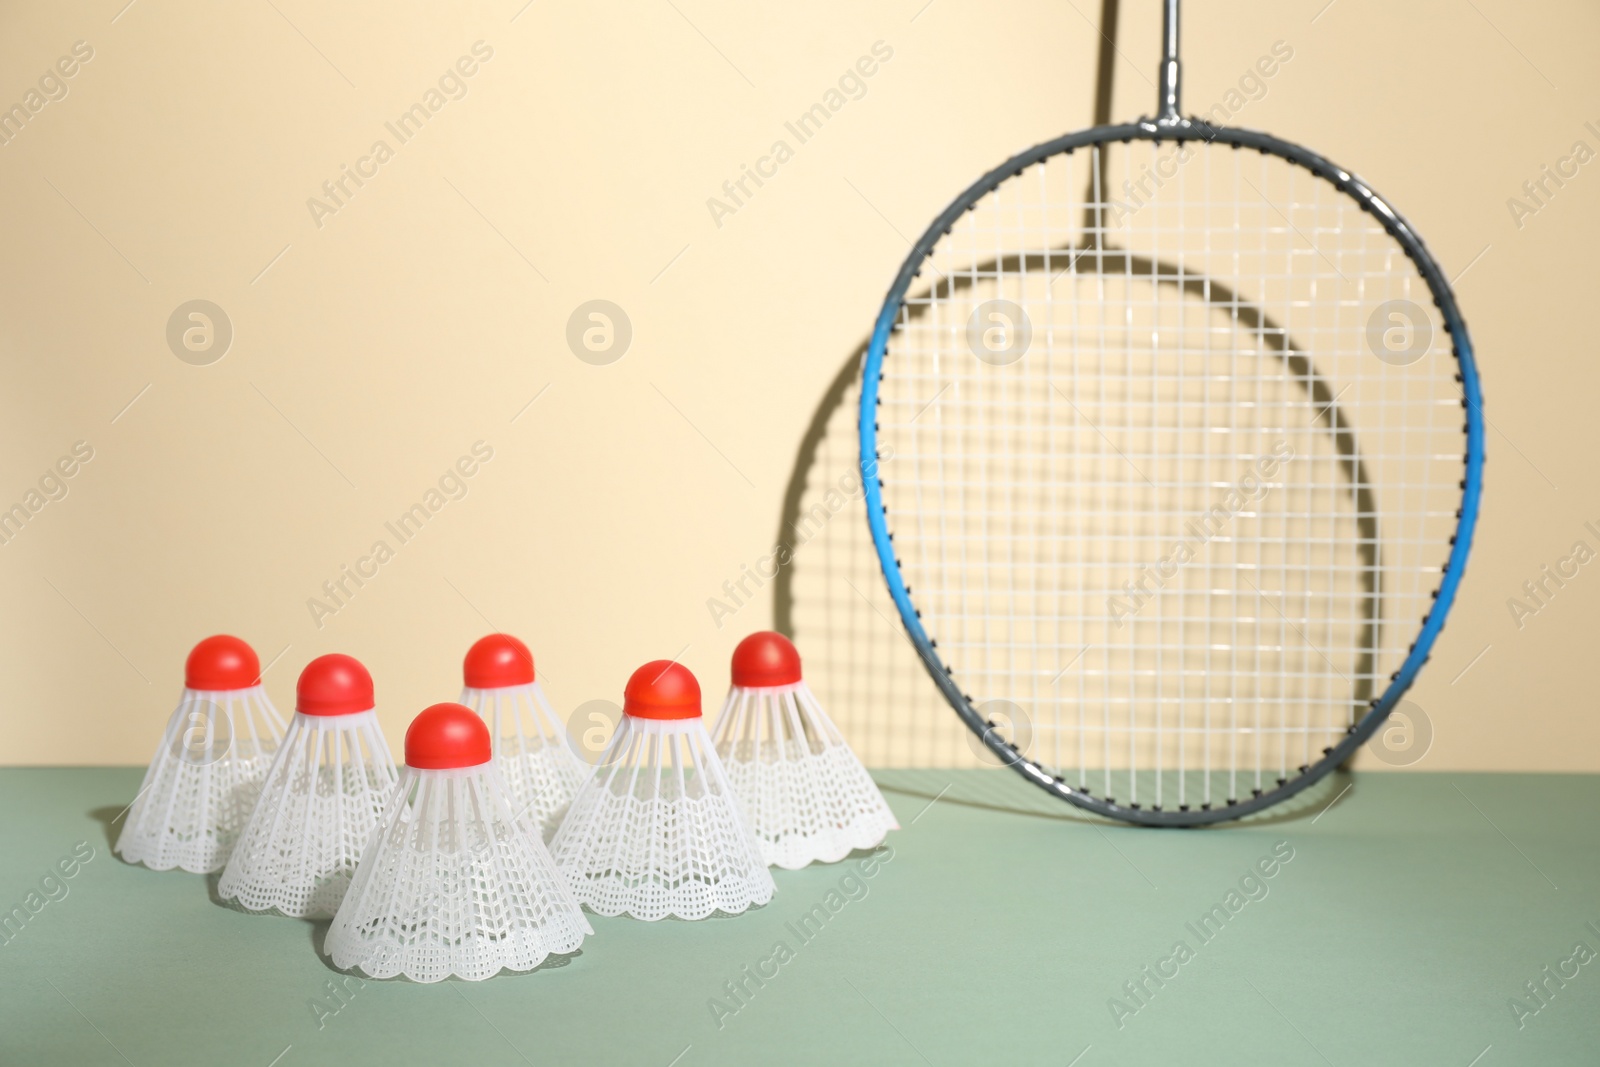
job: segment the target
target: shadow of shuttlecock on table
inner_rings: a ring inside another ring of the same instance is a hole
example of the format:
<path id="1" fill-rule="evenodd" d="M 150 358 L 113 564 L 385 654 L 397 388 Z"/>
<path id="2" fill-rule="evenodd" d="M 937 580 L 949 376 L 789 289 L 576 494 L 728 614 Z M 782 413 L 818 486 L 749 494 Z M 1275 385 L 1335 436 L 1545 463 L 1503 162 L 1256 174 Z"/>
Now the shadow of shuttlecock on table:
<path id="1" fill-rule="evenodd" d="M 648 921 L 652 924 L 666 922 L 691 924 L 715 920 L 729 920 L 760 911 L 770 906 L 770 901 L 765 904 L 752 904 L 743 911 L 735 913 L 730 913 L 719 910 L 699 919 L 687 919 L 673 915 L 664 916 L 660 919 Z M 589 911 L 586 906 L 586 914 L 597 917 L 595 913 Z M 634 919 L 630 920 L 637 923 L 646 921 Z"/>
<path id="2" fill-rule="evenodd" d="M 100 823 L 103 829 L 107 848 L 114 856 L 117 839 L 120 832 L 121 822 L 131 808 L 131 804 L 122 808 L 109 806 L 93 809 L 87 813 L 88 817 Z"/>
<path id="3" fill-rule="evenodd" d="M 219 883 L 223 872 L 219 870 L 205 874 L 205 879 L 208 895 L 213 905 L 245 915 L 267 917 L 280 919 L 292 918 L 275 909 L 264 911 L 254 911 L 245 907 L 236 899 L 221 897 L 219 890 Z M 314 922 L 316 920 L 305 920 L 300 921 Z"/>

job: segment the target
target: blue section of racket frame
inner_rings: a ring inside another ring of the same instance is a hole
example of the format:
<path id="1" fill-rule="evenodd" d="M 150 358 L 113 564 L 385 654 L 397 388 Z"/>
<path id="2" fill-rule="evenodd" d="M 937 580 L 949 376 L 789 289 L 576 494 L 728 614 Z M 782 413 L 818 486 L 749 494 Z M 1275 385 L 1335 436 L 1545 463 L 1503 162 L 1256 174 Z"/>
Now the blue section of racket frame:
<path id="1" fill-rule="evenodd" d="M 963 721 L 999 759 L 1039 787 L 1082 808 L 1119 821 L 1152 826 L 1194 826 L 1240 818 L 1276 804 L 1306 789 L 1352 757 L 1383 723 L 1427 661 L 1460 587 L 1480 510 L 1485 449 L 1481 385 L 1467 328 L 1447 279 L 1412 227 L 1362 180 L 1312 151 L 1258 131 L 1210 126 L 1197 119 L 1166 119 L 1092 128 L 1046 142 L 1011 158 L 975 182 L 939 215 L 918 240 L 899 271 L 880 310 L 862 366 L 858 430 L 868 524 L 886 584 L 907 633 L 934 682 Z M 1272 789 L 1224 804 L 1164 809 L 1122 804 L 1072 785 L 1018 750 L 973 705 L 942 660 L 923 623 L 901 571 L 883 503 L 876 421 L 883 360 L 907 293 L 935 244 L 977 200 L 1043 158 L 1083 148 L 1130 140 L 1211 142 L 1273 155 L 1309 170 L 1356 200 L 1400 244 L 1428 286 L 1451 340 L 1463 394 L 1466 446 L 1462 495 L 1451 551 L 1431 607 L 1408 654 L 1386 688 L 1338 744 Z"/>

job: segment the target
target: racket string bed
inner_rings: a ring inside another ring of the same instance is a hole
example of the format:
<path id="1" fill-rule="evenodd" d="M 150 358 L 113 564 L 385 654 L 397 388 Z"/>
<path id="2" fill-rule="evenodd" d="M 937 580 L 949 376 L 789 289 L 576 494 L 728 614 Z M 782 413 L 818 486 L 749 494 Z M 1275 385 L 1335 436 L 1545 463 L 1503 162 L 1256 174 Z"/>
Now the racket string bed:
<path id="1" fill-rule="evenodd" d="M 1443 280 L 1396 215 L 1344 172 L 1263 136 L 1134 126 L 1090 132 L 1026 154 L 972 190 L 926 234 L 903 271 L 863 368 L 862 434 L 881 466 L 867 497 L 879 554 L 908 631 L 959 711 L 1005 700 L 1030 721 L 1035 746 L 1023 754 L 1040 774 L 1123 807 L 1202 808 L 1272 792 L 1346 741 L 1409 662 L 1454 552 L 1475 445 L 1457 374 L 1471 353 Z"/>

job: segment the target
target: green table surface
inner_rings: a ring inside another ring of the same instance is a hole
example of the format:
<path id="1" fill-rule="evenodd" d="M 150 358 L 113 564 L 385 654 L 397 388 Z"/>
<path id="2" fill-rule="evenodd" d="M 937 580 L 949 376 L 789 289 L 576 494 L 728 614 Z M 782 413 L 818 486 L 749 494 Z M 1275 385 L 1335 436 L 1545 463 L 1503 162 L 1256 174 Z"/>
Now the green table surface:
<path id="1" fill-rule="evenodd" d="M 590 1064 L 694 1067 L 713 1064 L 1161 1064 L 1600 1064 L 1600 777 L 1391 773 L 1334 778 L 1292 808 L 1242 824 L 1200 831 L 1136 830 L 1081 817 L 1002 770 L 877 772 L 903 827 L 876 860 L 774 872 L 779 891 L 772 904 L 741 916 L 692 922 L 594 918 L 595 935 L 561 965 L 477 983 L 347 982 L 317 954 L 325 924 L 240 913 L 213 902 L 214 878 L 127 866 L 109 851 L 116 819 L 141 780 L 136 768 L 0 769 L 0 909 L 38 907 L 0 946 L 0 1062 L 73 1065 Z M 1274 851 L 1284 857 L 1267 878 L 1245 876 Z M 1216 905 L 1225 913 L 1198 936 L 1195 924 Z M 46 879 L 64 858 L 73 877 Z"/>

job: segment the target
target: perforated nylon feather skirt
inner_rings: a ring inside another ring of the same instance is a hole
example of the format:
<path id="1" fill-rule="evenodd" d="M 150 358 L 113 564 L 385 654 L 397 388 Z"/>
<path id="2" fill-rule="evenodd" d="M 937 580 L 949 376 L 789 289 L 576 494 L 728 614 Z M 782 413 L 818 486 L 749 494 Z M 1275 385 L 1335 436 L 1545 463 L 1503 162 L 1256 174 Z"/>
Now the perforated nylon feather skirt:
<path id="1" fill-rule="evenodd" d="M 495 758 L 509 792 L 515 813 L 529 812 L 540 825 L 544 839 L 548 840 L 591 769 L 568 745 L 566 727 L 557 717 L 537 681 L 526 685 L 487 689 L 463 688 L 460 702 L 478 712 L 490 727 Z"/>
<path id="2" fill-rule="evenodd" d="M 453 771 L 405 769 L 327 935 L 325 948 L 337 968 L 357 968 L 374 979 L 401 976 L 420 982 L 435 982 L 451 976 L 477 981 L 506 970 L 527 971 L 539 966 L 549 955 L 575 952 L 592 929 L 562 879 L 532 817 L 515 815 L 508 790 L 493 764 Z"/>
<path id="3" fill-rule="evenodd" d="M 284 723 L 261 686 L 229 691 L 184 690 L 130 808 L 115 847 L 125 860 L 159 870 L 178 868 L 194 873 L 209 873 L 223 868 L 254 806 L 284 731 Z"/>
<path id="4" fill-rule="evenodd" d="M 272 911 L 298 918 L 327 918 L 334 914 L 398 776 L 373 710 L 355 714 L 323 717 L 295 714 L 261 791 L 260 798 L 218 884 L 219 895 L 252 911 Z"/>
<path id="5" fill-rule="evenodd" d="M 814 861 L 836 862 L 854 850 L 874 848 L 899 825 L 872 779 L 804 681 L 790 686 L 731 689 L 712 736 L 729 778 L 753 826 L 766 863 L 788 869 L 801 868 Z"/>
<path id="6" fill-rule="evenodd" d="M 734 914 L 769 901 L 775 890 L 771 876 L 701 718 L 663 722 L 625 716 L 601 760 L 601 766 L 578 794 L 551 845 L 553 853 L 577 899 L 600 915 L 627 914 L 643 920 L 705 918 L 717 912 Z"/>

